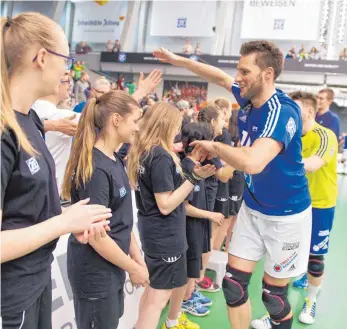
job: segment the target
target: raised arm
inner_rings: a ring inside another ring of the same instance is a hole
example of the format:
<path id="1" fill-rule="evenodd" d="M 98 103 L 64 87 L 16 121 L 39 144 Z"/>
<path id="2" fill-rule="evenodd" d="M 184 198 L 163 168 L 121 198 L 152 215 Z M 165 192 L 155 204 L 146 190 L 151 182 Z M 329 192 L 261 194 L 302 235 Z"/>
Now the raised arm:
<path id="1" fill-rule="evenodd" d="M 230 76 L 223 71 L 213 66 L 191 60 L 187 58 L 177 55 L 163 48 L 161 48 L 153 52 L 154 56 L 159 59 L 159 61 L 171 64 L 171 65 L 184 68 L 194 73 L 209 82 L 214 83 L 226 89 L 231 92 L 231 87 L 234 82 L 234 78 Z"/>

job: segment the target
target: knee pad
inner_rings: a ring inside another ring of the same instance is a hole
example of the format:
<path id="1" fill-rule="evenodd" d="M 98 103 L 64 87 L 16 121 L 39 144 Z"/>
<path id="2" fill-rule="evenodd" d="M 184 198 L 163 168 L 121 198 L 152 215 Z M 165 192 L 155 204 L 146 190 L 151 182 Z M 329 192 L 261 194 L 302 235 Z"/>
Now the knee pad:
<path id="1" fill-rule="evenodd" d="M 310 273 L 313 277 L 317 277 L 317 278 L 322 276 L 324 272 L 324 256 L 322 255 L 310 255 L 309 259 L 308 268 L 308 273 Z"/>
<path id="2" fill-rule="evenodd" d="M 234 268 L 227 266 L 227 271 L 224 278 L 222 286 L 227 305 L 230 307 L 235 307 L 240 306 L 246 303 L 248 299 L 248 287 L 252 273 L 243 272 Z"/>
<path id="3" fill-rule="evenodd" d="M 281 320 L 286 317 L 290 313 L 291 309 L 289 302 L 287 298 L 288 289 L 288 285 L 283 287 L 273 286 L 268 284 L 263 281 L 263 290 L 262 299 L 265 306 L 272 320 L 277 321 Z"/>

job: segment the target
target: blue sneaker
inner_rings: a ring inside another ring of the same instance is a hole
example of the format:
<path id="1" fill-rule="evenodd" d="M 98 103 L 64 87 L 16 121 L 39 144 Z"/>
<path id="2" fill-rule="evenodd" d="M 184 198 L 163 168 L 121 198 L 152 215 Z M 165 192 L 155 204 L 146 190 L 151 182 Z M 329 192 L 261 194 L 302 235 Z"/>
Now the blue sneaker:
<path id="1" fill-rule="evenodd" d="M 199 302 L 197 302 L 191 297 L 189 300 L 185 301 L 183 301 L 182 305 L 182 309 L 183 311 L 192 315 L 201 317 L 206 315 L 209 314 L 210 310 L 206 307 L 202 306 Z"/>
<path id="2" fill-rule="evenodd" d="M 307 274 L 303 274 L 305 275 L 301 278 L 293 282 L 293 287 L 300 289 L 307 289 L 308 287 L 308 281 Z"/>
<path id="3" fill-rule="evenodd" d="M 316 312 L 316 302 L 312 302 L 309 298 L 306 298 L 305 301 L 302 312 L 301 312 L 299 317 L 299 321 L 305 324 L 313 324 L 315 320 Z"/>
<path id="4" fill-rule="evenodd" d="M 212 305 L 212 301 L 208 298 L 202 294 L 197 290 L 196 290 L 192 293 L 192 297 L 191 298 L 197 302 L 198 302 L 203 306 L 205 307 L 210 306 Z"/>

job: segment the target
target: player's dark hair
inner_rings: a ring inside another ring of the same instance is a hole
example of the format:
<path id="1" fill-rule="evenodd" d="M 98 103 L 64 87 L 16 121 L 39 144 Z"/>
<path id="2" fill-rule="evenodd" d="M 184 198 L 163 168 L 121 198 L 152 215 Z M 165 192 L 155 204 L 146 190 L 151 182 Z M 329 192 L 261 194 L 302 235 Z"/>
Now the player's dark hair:
<path id="1" fill-rule="evenodd" d="M 213 130 L 211 124 L 204 122 L 194 122 L 185 125 L 182 130 L 182 143 L 184 148 L 185 154 L 187 154 L 191 153 L 194 147 L 188 145 L 197 140 L 199 141 L 202 140 L 212 140 L 213 138 Z"/>
<path id="2" fill-rule="evenodd" d="M 308 92 L 300 91 L 296 91 L 288 95 L 292 98 L 291 99 L 295 101 L 296 100 L 300 101 L 306 104 L 308 103 L 313 107 L 315 112 L 317 112 L 317 100 L 314 94 Z"/>
<path id="3" fill-rule="evenodd" d="M 210 105 L 208 103 L 208 105 L 200 110 L 198 114 L 198 121 L 200 122 L 204 122 L 211 123 L 212 121 L 217 119 L 219 115 L 222 115 L 221 109 L 216 104 Z"/>
<path id="4" fill-rule="evenodd" d="M 262 71 L 270 67 L 274 69 L 274 80 L 276 80 L 280 74 L 283 68 L 284 62 L 284 58 L 283 54 L 279 48 L 273 43 L 265 40 L 259 40 L 255 41 L 252 41 L 242 44 L 240 51 L 240 56 L 246 56 L 254 53 L 257 54 L 255 62 L 259 66 Z"/>

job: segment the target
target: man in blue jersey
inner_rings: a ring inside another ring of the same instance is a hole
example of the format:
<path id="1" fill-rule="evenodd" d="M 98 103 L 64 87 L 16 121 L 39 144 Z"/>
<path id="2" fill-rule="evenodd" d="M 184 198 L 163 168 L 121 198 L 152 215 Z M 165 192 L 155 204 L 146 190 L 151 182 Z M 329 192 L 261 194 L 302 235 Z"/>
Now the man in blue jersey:
<path id="1" fill-rule="evenodd" d="M 240 210 L 229 249 L 229 257 L 227 270 L 223 283 L 223 289 L 228 307 L 229 320 L 233 329 L 248 329 L 251 321 L 251 307 L 248 295 L 248 287 L 252 273 L 258 261 L 265 256 L 262 299 L 270 317 L 268 328 L 291 329 L 293 316 L 287 296 L 290 279 L 306 271 L 308 263 L 312 222 L 311 202 L 301 154 L 302 148 L 301 142 L 302 124 L 299 107 L 283 92 L 275 89 L 274 83 L 283 68 L 283 55 L 277 46 L 267 41 L 252 41 L 242 45 L 240 52 L 241 56 L 235 80 L 220 69 L 178 56 L 164 49 L 153 52 L 159 60 L 177 66 L 184 67 L 212 83 L 220 85 L 233 93 L 242 108 L 239 112 L 240 148 L 233 148 L 225 144 L 207 141 L 197 142 L 209 153 L 209 157 L 218 156 L 236 169 L 244 172 L 247 184 L 244 195 L 244 202 Z"/>
<path id="2" fill-rule="evenodd" d="M 335 95 L 333 90 L 329 88 L 326 88 L 319 91 L 317 95 L 317 103 L 318 111 L 316 115 L 316 122 L 326 128 L 330 129 L 334 132 L 336 136 L 338 141 L 340 140 L 340 121 L 339 116 L 330 110 L 330 107 L 334 100 Z"/>

